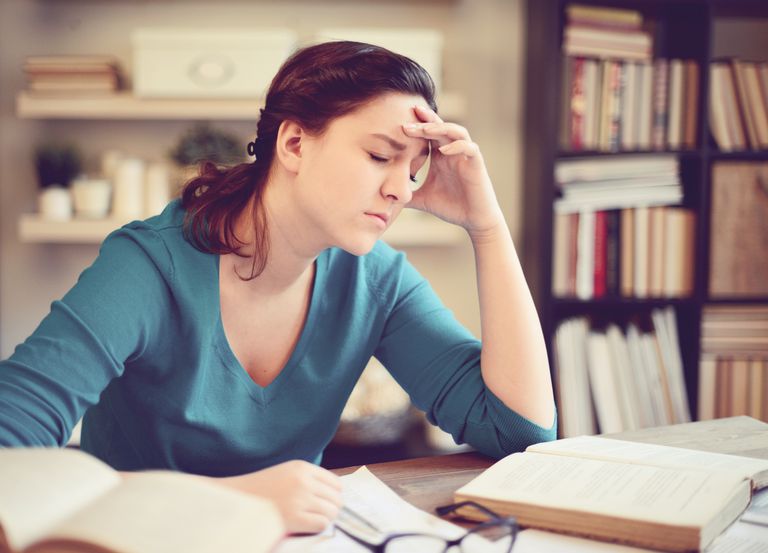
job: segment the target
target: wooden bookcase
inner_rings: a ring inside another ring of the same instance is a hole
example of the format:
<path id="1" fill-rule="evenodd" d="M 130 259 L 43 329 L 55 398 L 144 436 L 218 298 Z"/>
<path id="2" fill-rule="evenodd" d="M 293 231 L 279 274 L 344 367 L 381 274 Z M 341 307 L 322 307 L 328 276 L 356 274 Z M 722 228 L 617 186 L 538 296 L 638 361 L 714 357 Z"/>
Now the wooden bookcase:
<path id="1" fill-rule="evenodd" d="M 711 176 L 712 163 L 723 160 L 768 161 L 768 151 L 720 152 L 711 136 L 708 123 L 709 87 L 709 63 L 718 56 L 714 49 L 714 26 L 719 17 L 743 20 L 768 18 L 768 2 L 757 0 L 531 0 L 527 2 L 524 142 L 523 264 L 534 296 L 552 361 L 554 333 L 559 322 L 571 316 L 587 316 L 595 320 L 623 322 L 634 316 L 649 313 L 654 308 L 672 305 L 676 311 L 686 386 L 692 417 L 696 418 L 698 402 L 698 370 L 702 310 L 707 305 L 722 303 L 768 303 L 765 297 L 743 298 L 736 300 L 710 298 L 708 294 Z M 565 152 L 560 150 L 559 133 L 561 101 L 563 53 L 561 47 L 566 18 L 566 8 L 570 3 L 638 10 L 647 19 L 654 20 L 654 53 L 656 57 L 693 59 L 699 64 L 699 90 L 697 140 L 696 149 L 681 151 L 664 151 L 655 153 L 674 153 L 679 156 L 684 194 L 682 206 L 696 211 L 695 264 L 694 295 L 676 299 L 645 299 L 610 297 L 587 301 L 554 297 L 552 291 L 553 203 L 556 198 L 554 168 L 557 161 L 566 158 L 615 155 L 601 152 Z"/>

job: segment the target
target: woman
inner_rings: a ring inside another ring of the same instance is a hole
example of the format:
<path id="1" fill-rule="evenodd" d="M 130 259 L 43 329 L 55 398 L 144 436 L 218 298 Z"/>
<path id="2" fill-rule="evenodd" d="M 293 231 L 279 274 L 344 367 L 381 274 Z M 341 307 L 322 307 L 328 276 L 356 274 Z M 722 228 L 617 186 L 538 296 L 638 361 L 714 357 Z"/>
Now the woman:
<path id="1" fill-rule="evenodd" d="M 293 532 L 318 531 L 335 517 L 341 501 L 339 479 L 316 465 L 334 433 L 346 399 L 371 355 L 378 357 L 433 423 L 487 454 L 498 457 L 555 436 L 556 417 L 545 347 L 537 316 L 481 154 L 464 127 L 442 121 L 437 115 L 430 75 L 411 60 L 375 46 L 338 41 L 304 48 L 287 60 L 272 82 L 251 149 L 257 161 L 222 170 L 210 163 L 159 216 L 127 225 L 104 240 L 97 258 L 27 340 L 0 367 L 0 445 L 64 445 L 76 421 L 84 414 L 81 447 L 122 471 L 165 468 L 216 478 L 224 484 L 274 499 Z M 405 206 L 427 211 L 467 230 L 475 250 L 483 337 L 482 344 L 457 322 L 407 260 L 378 239 Z M 414 176 L 430 156 L 431 162 L 423 187 L 412 193 Z"/>

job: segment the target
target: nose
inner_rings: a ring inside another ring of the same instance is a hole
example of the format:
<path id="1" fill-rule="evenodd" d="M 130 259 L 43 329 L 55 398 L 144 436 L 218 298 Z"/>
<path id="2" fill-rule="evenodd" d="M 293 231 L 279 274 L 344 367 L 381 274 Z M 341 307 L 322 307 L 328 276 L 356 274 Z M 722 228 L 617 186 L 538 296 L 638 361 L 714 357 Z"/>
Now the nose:
<path id="1" fill-rule="evenodd" d="M 407 170 L 404 177 L 402 170 L 392 171 L 388 176 L 381 189 L 381 193 L 385 198 L 390 199 L 396 203 L 406 204 L 411 200 L 413 193 L 411 186 L 410 174 Z"/>

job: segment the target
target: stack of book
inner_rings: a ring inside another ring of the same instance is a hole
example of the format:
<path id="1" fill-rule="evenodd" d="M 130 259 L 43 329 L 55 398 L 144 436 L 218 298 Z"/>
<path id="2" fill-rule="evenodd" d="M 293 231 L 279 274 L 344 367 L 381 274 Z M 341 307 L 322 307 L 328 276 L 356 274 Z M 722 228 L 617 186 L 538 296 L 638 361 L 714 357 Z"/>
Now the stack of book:
<path id="1" fill-rule="evenodd" d="M 733 306 L 709 306 L 704 309 L 702 320 L 702 351 L 699 368 L 699 420 L 741 415 L 748 415 L 768 422 L 768 305 Z"/>
<path id="2" fill-rule="evenodd" d="M 681 149 L 695 149 L 698 125 L 699 67 L 695 61 L 679 59 L 652 59 L 652 34 L 643 28 L 642 14 L 634 11 L 570 5 L 562 50 L 566 55 L 563 66 L 560 138 L 561 149 L 568 151 L 615 151 Z"/>
<path id="3" fill-rule="evenodd" d="M 115 57 L 106 55 L 55 55 L 53 56 L 30 56 L 25 59 L 23 66 L 23 70 L 27 78 L 28 88 L 31 92 L 52 94 L 113 93 L 120 89 L 122 80 L 120 67 Z"/>
<path id="4" fill-rule="evenodd" d="M 564 61 L 563 92 L 560 137 L 561 149 L 568 151 L 616 151 L 682 149 L 694 149 L 696 145 L 699 86 L 699 70 L 696 62 L 682 59 L 657 59 L 652 62 L 633 62 L 622 60 L 601 60 L 569 57 Z"/>
<path id="5" fill-rule="evenodd" d="M 718 147 L 723 151 L 768 149 L 768 63 L 751 62 L 734 59 L 726 61 L 718 61 L 710 64 L 710 97 L 709 110 L 711 122 L 711 132 Z"/>
<path id="6" fill-rule="evenodd" d="M 567 319 L 560 324 L 556 331 L 554 344 L 559 418 L 563 437 L 630 430 L 690 421 L 690 414 L 685 387 L 675 312 L 671 307 L 651 311 L 651 331 L 644 330 L 645 323 L 629 322 L 625 332 L 616 324 L 609 324 L 604 332 L 592 329 L 586 318 Z"/>
<path id="7" fill-rule="evenodd" d="M 643 28 L 643 17 L 639 12 L 632 10 L 608 8 L 573 4 L 566 7 L 567 22 L 564 32 L 563 49 L 566 54 L 576 56 L 610 57 L 643 60 L 650 59 L 652 55 L 652 34 Z"/>
<path id="8" fill-rule="evenodd" d="M 553 294 L 559 297 L 575 297 L 586 300 L 607 296 L 644 297 L 680 297 L 689 295 L 693 292 L 694 213 L 687 209 L 664 207 L 680 203 L 683 197 L 677 157 L 669 155 L 648 156 L 613 156 L 609 158 L 562 160 L 555 168 L 555 179 L 562 194 L 554 203 Z"/>

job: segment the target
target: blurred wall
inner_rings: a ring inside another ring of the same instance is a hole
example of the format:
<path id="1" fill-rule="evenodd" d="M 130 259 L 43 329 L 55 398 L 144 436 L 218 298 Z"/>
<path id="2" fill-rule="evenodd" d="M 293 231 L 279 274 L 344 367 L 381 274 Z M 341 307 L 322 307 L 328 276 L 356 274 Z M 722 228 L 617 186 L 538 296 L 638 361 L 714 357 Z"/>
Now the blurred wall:
<path id="1" fill-rule="evenodd" d="M 96 245 L 22 244 L 18 238 L 17 226 L 19 214 L 36 211 L 37 188 L 32 156 L 35 144 L 47 137 L 76 140 L 88 156 L 86 169 L 96 166 L 101 151 L 113 147 L 148 160 L 160 159 L 191 122 L 184 121 L 53 121 L 18 119 L 15 114 L 15 94 L 26 86 L 21 66 L 26 55 L 107 53 L 118 56 L 129 79 L 131 71 L 130 29 L 140 26 L 289 26 L 307 40 L 321 26 L 433 27 L 445 33 L 443 89 L 463 93 L 468 105 L 465 124 L 481 147 L 515 240 L 520 235 L 518 202 L 520 191 L 520 99 L 523 68 L 522 0 L 276 1 L 211 2 L 198 0 L 0 0 L 0 358 L 7 358 L 48 312 L 52 301 L 59 298 L 74 284 L 80 272 L 91 263 L 99 251 Z M 461 245 L 448 248 L 427 247 L 406 249 L 410 260 L 429 279 L 445 303 L 469 329 L 479 336 L 480 324 L 472 249 L 467 239 Z M 255 122 L 213 122 L 250 139 L 255 129 Z"/>

